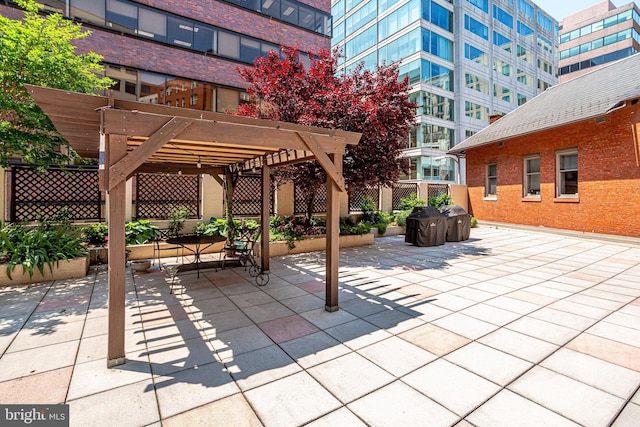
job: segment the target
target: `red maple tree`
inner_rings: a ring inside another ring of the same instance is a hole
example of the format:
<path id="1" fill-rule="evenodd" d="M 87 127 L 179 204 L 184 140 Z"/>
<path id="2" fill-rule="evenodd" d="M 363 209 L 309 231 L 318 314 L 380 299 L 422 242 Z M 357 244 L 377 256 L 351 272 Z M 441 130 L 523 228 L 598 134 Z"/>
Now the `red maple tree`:
<path id="1" fill-rule="evenodd" d="M 414 119 L 416 104 L 409 102 L 407 80 L 398 81 L 398 66 L 394 64 L 387 66 L 379 66 L 372 72 L 360 66 L 346 73 L 336 73 L 339 56 L 339 52 L 326 50 L 311 54 L 306 68 L 297 49 L 281 46 L 282 57 L 273 51 L 255 61 L 253 68 L 239 68 L 242 79 L 249 84 L 247 90 L 253 102 L 241 104 L 235 114 L 239 115 L 363 133 L 359 145 L 347 147 L 343 160 L 343 174 L 347 188 L 351 192 L 378 185 L 388 186 L 393 184 L 408 167 L 408 160 L 399 156 L 406 143 Z M 273 169 L 277 183 L 290 180 L 302 189 L 307 205 L 307 218 L 311 217 L 313 203 L 319 187 L 326 184 L 326 174 L 320 165 L 315 161 Z"/>

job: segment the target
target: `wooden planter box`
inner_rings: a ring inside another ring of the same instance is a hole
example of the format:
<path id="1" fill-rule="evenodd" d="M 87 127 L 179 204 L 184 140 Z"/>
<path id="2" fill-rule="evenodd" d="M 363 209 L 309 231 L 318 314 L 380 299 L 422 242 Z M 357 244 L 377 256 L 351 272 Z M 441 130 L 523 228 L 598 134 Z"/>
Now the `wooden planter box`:
<path id="1" fill-rule="evenodd" d="M 89 257 L 80 257 L 75 259 L 59 261 L 57 267 L 55 263 L 52 266 L 52 270 L 50 270 L 48 264 L 44 266 L 44 276 L 37 269 L 30 279 L 28 272 L 24 271 L 22 265 L 17 265 L 12 274 L 12 279 L 9 279 L 6 274 L 7 264 L 0 264 L 0 286 L 4 286 L 28 284 L 34 283 L 85 277 L 87 275 L 89 267 Z"/>
<path id="2" fill-rule="evenodd" d="M 287 242 L 270 242 L 269 249 L 270 256 L 280 256 L 290 254 L 294 254 L 318 251 L 322 251 L 326 249 L 326 237 L 322 236 L 307 237 L 303 240 L 295 242 L 295 247 L 291 250 Z M 339 244 L 341 248 L 369 245 L 373 244 L 374 238 L 373 234 L 366 234 L 362 235 L 348 235 L 340 236 L 340 240 Z M 261 255 L 261 249 L 258 243 L 255 247 L 257 256 Z"/>

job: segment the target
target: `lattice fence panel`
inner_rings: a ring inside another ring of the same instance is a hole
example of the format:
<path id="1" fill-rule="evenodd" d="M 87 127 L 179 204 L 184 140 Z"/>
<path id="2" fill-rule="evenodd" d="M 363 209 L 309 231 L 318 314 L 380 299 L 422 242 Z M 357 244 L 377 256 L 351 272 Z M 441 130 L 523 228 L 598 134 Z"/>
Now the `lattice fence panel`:
<path id="1" fill-rule="evenodd" d="M 316 214 L 319 213 L 326 213 L 327 203 L 327 195 L 326 186 L 321 186 L 315 196 L 314 202 L 312 206 L 312 213 Z M 305 195 L 299 186 L 295 185 L 294 196 L 295 197 L 294 204 L 294 208 L 295 214 L 306 214 L 307 208 L 307 203 Z"/>
<path id="2" fill-rule="evenodd" d="M 234 194 L 233 203 L 233 215 L 244 216 L 259 216 L 261 213 L 261 207 L 262 191 L 261 187 L 262 177 L 259 175 L 243 175 L 238 178 Z M 269 204 L 269 211 L 272 216 L 274 212 L 274 185 L 272 180 L 270 187 Z"/>
<path id="3" fill-rule="evenodd" d="M 438 196 L 443 193 L 448 194 L 449 194 L 449 185 L 447 184 L 428 184 L 428 198 L 430 199 Z"/>
<path id="4" fill-rule="evenodd" d="M 199 175 L 184 175 L 149 173 L 138 173 L 136 177 L 136 193 L 135 197 L 136 213 L 136 219 L 168 219 L 170 212 L 172 208 L 186 207 L 191 218 L 199 218 L 201 196 Z"/>
<path id="5" fill-rule="evenodd" d="M 51 218 L 63 210 L 67 211 L 71 220 L 101 220 L 101 195 L 98 183 L 98 168 L 86 166 L 82 168 L 67 166 L 65 170 L 53 167 L 41 174 L 28 167 L 22 166 L 11 166 L 11 179 L 12 185 L 10 197 L 10 218 L 12 222 L 45 218 Z"/>
<path id="6" fill-rule="evenodd" d="M 392 188 L 392 209 L 396 210 L 400 208 L 399 207 L 401 199 L 408 197 L 412 194 L 419 196 L 419 189 L 417 183 L 395 183 Z"/>
<path id="7" fill-rule="evenodd" d="M 379 187 L 372 187 L 361 191 L 353 192 L 349 192 L 349 212 L 360 212 L 362 203 L 366 196 L 370 197 L 374 202 L 378 209 L 380 209 L 380 191 Z"/>

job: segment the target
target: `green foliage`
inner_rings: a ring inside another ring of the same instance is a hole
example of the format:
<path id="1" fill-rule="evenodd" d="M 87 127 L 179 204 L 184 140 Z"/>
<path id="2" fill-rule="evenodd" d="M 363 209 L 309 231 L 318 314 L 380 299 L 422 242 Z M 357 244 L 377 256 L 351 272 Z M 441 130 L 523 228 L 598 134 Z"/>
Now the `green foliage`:
<path id="1" fill-rule="evenodd" d="M 386 223 L 377 223 L 377 224 L 372 225 L 378 229 L 378 234 L 382 235 L 385 234 L 387 227 L 388 224 Z"/>
<path id="2" fill-rule="evenodd" d="M 82 235 L 84 236 L 84 240 L 89 244 L 94 245 L 104 245 L 106 242 L 106 238 L 108 234 L 108 226 L 103 223 L 97 223 L 93 224 L 90 224 L 82 228 Z"/>
<path id="3" fill-rule="evenodd" d="M 360 235 L 368 233 L 370 231 L 371 225 L 366 223 L 362 222 L 356 225 L 350 217 L 342 217 L 340 220 L 340 235 Z"/>
<path id="4" fill-rule="evenodd" d="M 438 209 L 439 210 L 443 208 L 445 206 L 453 204 L 451 197 L 448 193 L 442 192 L 438 195 L 438 196 L 430 198 L 428 202 L 429 202 L 429 205 L 434 207 Z"/>
<path id="5" fill-rule="evenodd" d="M 185 221 L 190 215 L 189 210 L 183 206 L 178 207 L 173 207 L 171 208 L 168 216 L 169 220 L 168 226 L 170 235 L 174 236 L 178 236 L 184 227 Z"/>
<path id="6" fill-rule="evenodd" d="M 477 228 L 478 226 L 478 222 L 476 218 L 475 217 L 471 217 L 470 222 L 471 228 Z"/>
<path id="7" fill-rule="evenodd" d="M 417 194 L 413 193 L 406 197 L 401 199 L 399 204 L 398 209 L 402 211 L 408 210 L 412 211 L 414 207 L 421 207 L 425 206 L 426 202 L 425 200 L 419 199 L 417 198 Z"/>
<path id="8" fill-rule="evenodd" d="M 151 224 L 149 220 L 141 220 L 137 221 L 130 221 L 125 224 L 125 232 L 126 244 L 129 245 L 143 244 L 149 241 L 152 241 L 160 238 L 160 233 L 158 227 Z"/>
<path id="9" fill-rule="evenodd" d="M 49 119 L 27 94 L 23 84 L 29 84 L 85 93 L 91 93 L 111 87 L 113 80 L 98 76 L 104 70 L 100 63 L 102 57 L 94 52 L 76 55 L 74 43 L 89 36 L 90 32 L 83 32 L 80 25 L 64 18 L 59 14 L 38 15 L 39 6 L 34 0 L 17 0 L 18 5 L 25 10 L 23 22 L 0 16 L 0 142 L 0 166 L 6 167 L 10 158 L 17 156 L 42 171 L 50 165 L 66 163 L 68 156 L 60 152 L 59 147 L 66 144 Z"/>
<path id="10" fill-rule="evenodd" d="M 395 220 L 398 226 L 406 227 L 406 218 L 412 213 L 412 209 L 407 209 L 409 210 L 404 210 L 396 213 L 395 216 Z"/>
<path id="11" fill-rule="evenodd" d="M 295 241 L 303 240 L 304 232 L 304 227 L 298 223 L 294 216 L 287 216 L 283 217 L 275 216 L 270 218 L 270 241 L 286 241 L 291 249 L 295 247 Z"/>
<path id="12" fill-rule="evenodd" d="M 7 276 L 11 279 L 16 266 L 22 264 L 24 271 L 28 272 L 31 279 L 36 269 L 43 275 L 46 264 L 52 272 L 54 263 L 57 267 L 59 260 L 71 259 L 86 255 L 86 248 L 81 237 L 81 229 L 68 223 L 45 220 L 34 226 L 29 226 L 22 224 L 12 224 L 3 226 L 0 230 L 0 256 L 7 261 L 8 265 L 6 270 Z"/>
<path id="13" fill-rule="evenodd" d="M 382 226 L 386 231 L 386 225 L 394 221 L 394 215 L 383 211 L 378 210 L 376 205 L 372 198 L 368 196 L 365 196 L 360 206 L 363 213 L 360 221 L 366 223 L 370 225 L 374 224 L 379 230 Z M 382 230 L 381 234 L 385 233 Z"/>

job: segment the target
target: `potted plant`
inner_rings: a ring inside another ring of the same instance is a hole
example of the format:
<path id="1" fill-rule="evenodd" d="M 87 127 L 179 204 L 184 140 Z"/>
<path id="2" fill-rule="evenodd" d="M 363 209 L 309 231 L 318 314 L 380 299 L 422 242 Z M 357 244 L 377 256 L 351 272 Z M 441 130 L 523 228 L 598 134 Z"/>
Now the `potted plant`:
<path id="1" fill-rule="evenodd" d="M 45 266 L 52 275 L 55 267 L 59 267 L 60 261 L 84 258 L 84 274 L 86 274 L 87 248 L 81 236 L 81 229 L 68 221 L 45 220 L 34 226 L 23 224 L 9 224 L 0 227 L 0 258 L 7 264 L 6 274 L 9 279 L 13 280 L 12 276 L 17 266 L 21 266 L 22 274 L 28 273 L 29 279 L 33 278 L 35 273 L 39 272 L 42 277 L 46 275 Z"/>
<path id="2" fill-rule="evenodd" d="M 170 236 L 179 236 L 181 232 L 184 227 L 186 219 L 189 218 L 190 214 L 189 210 L 183 206 L 178 207 L 174 207 L 170 210 L 168 218 L 169 218 L 168 228 Z"/>

